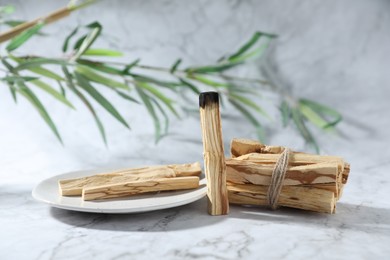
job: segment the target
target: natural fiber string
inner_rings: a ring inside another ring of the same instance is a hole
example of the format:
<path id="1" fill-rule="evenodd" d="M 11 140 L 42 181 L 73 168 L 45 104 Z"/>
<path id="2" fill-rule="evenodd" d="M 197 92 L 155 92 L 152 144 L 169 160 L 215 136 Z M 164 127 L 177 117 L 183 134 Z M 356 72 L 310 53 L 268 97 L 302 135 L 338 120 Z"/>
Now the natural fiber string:
<path id="1" fill-rule="evenodd" d="M 281 154 L 277 162 L 276 163 L 272 173 L 270 185 L 267 192 L 267 200 L 268 204 L 273 210 L 277 209 L 278 205 L 278 201 L 281 191 L 285 177 L 288 165 L 289 164 L 290 150 L 289 148 L 284 148 L 284 150 Z"/>

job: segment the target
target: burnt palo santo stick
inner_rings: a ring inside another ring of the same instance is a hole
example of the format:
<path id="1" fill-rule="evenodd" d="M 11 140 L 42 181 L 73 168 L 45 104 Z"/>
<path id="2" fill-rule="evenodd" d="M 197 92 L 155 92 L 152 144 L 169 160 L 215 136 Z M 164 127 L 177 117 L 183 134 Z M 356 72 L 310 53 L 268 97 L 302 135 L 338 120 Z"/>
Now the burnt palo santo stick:
<path id="1" fill-rule="evenodd" d="M 200 118 L 202 131 L 204 163 L 205 173 L 207 181 L 208 213 L 211 215 L 225 215 L 229 213 L 229 204 L 226 183 L 226 167 L 224 153 L 221 124 L 221 118 L 219 108 L 219 95 L 215 92 L 205 92 L 200 94 L 199 98 Z"/>

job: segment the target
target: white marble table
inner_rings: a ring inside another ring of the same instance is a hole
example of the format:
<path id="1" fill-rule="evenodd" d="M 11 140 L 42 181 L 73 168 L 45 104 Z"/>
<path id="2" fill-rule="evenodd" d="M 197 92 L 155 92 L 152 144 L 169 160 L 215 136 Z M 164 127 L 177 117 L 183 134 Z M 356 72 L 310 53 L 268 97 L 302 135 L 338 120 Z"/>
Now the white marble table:
<path id="1" fill-rule="evenodd" d="M 106 35 L 100 43 L 105 46 L 120 48 L 128 53 L 127 58 L 142 57 L 146 63 L 166 66 L 179 57 L 184 57 L 187 64 L 211 62 L 249 36 L 257 29 L 278 33 L 279 37 L 275 59 L 279 70 L 296 95 L 319 99 L 343 112 L 344 119 L 339 128 L 341 135 L 322 134 L 314 129 L 323 153 L 343 156 L 352 165 L 350 178 L 335 215 L 318 214 L 286 209 L 276 211 L 232 206 L 230 216 L 211 217 L 206 214 L 206 199 L 181 207 L 141 214 L 113 215 L 81 213 L 52 208 L 32 200 L 31 191 L 38 182 L 53 175 L 73 170 L 196 161 L 202 160 L 199 123 L 195 116 L 172 122 L 172 134 L 154 146 L 152 124 L 142 108 L 132 107 L 118 99 L 117 104 L 132 126 L 132 131 L 127 131 L 100 110 L 109 136 L 109 149 L 104 147 L 90 116 L 76 101 L 78 112 L 70 111 L 48 98 L 44 99 L 57 123 L 65 142 L 64 148 L 55 139 L 30 105 L 22 101 L 15 105 L 6 89 L 0 88 L 1 103 L 0 116 L 0 259 L 270 259 L 390 259 L 390 150 L 389 119 L 390 51 L 390 6 L 388 1 L 260 1 L 226 1 L 199 2 L 189 1 L 108 1 L 74 15 L 68 19 L 46 29 L 63 40 L 63 31 L 69 31 L 77 22 L 86 23 L 98 18 L 105 25 Z M 269 143 L 288 145 L 296 149 L 306 149 L 293 127 L 282 129 L 277 122 L 268 122 Z M 234 136 L 253 137 L 253 129 L 234 115 L 223 119 L 225 143 Z M 21 14 L 16 18 L 30 18 L 61 6 L 61 1 L 39 0 L 28 4 L 20 1 Z M 30 45 L 24 50 L 55 55 L 60 51 L 57 40 L 49 37 L 40 39 L 39 46 L 49 46 L 43 50 Z M 270 113 L 278 114 L 270 108 Z"/>

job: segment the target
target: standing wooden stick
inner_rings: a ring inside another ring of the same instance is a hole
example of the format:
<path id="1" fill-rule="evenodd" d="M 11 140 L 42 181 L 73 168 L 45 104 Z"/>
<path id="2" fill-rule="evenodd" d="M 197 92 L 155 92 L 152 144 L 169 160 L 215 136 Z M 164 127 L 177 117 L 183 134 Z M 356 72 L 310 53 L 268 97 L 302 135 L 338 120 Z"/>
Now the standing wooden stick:
<path id="1" fill-rule="evenodd" d="M 208 211 L 210 215 L 226 215 L 229 211 L 229 204 L 226 183 L 226 167 L 224 154 L 219 105 L 219 95 L 215 92 L 205 92 L 200 94 L 199 98 L 200 114 L 203 141 L 204 161 L 205 172 L 207 181 L 208 190 L 207 194 L 208 200 Z"/>

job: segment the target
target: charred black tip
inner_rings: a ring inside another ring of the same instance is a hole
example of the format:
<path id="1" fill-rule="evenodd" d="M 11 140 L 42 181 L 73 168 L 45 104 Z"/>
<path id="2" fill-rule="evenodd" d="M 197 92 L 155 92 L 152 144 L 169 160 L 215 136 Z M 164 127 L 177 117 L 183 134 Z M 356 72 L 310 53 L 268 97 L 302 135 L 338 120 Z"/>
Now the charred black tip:
<path id="1" fill-rule="evenodd" d="M 219 104 L 219 94 L 216 92 L 201 92 L 199 96 L 199 106 L 202 108 L 204 108 L 206 105 L 216 103 L 214 104 Z"/>

